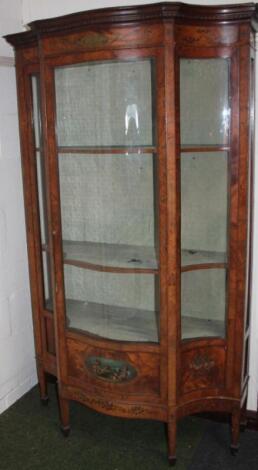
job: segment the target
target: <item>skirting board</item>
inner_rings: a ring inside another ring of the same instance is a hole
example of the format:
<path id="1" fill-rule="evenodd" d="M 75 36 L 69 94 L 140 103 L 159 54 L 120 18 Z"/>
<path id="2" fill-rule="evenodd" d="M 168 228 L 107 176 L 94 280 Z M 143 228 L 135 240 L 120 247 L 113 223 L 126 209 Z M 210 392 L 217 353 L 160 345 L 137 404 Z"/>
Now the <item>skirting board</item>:
<path id="1" fill-rule="evenodd" d="M 14 67 L 15 63 L 14 59 L 13 57 L 1 56 L 0 57 L 0 66 L 9 67 Z"/>
<path id="2" fill-rule="evenodd" d="M 246 425 L 248 429 L 250 429 L 258 431 L 258 411 L 256 411 L 246 410 L 245 416 L 246 418 L 247 423 Z"/>
<path id="3" fill-rule="evenodd" d="M 243 432 L 245 428 L 252 430 L 258 431 L 258 411 L 246 410 L 245 410 L 242 415 L 241 420 L 241 429 Z M 204 413 L 201 413 L 197 415 L 216 422 L 229 423 L 230 419 L 229 415 L 225 413 L 220 413 L 220 414 L 209 412 Z"/>

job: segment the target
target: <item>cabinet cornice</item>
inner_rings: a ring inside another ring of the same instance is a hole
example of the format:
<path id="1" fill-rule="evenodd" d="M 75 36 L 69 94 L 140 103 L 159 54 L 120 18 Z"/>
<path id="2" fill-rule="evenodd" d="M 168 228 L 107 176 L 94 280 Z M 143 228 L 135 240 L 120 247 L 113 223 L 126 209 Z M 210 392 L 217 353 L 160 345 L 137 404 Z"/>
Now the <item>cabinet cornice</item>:
<path id="1" fill-rule="evenodd" d="M 25 32 L 4 36 L 7 41 L 16 48 L 36 45 L 37 41 L 38 35 L 50 35 L 60 33 L 85 30 L 84 28 L 113 25 L 121 25 L 131 23 L 138 23 L 152 21 L 179 20 L 179 22 L 194 23 L 202 22 L 213 23 L 226 23 L 249 22 L 256 31 L 258 28 L 258 21 L 257 4 L 253 3 L 249 3 L 236 5 L 219 5 L 207 6 L 189 5 L 179 2 L 163 2 L 147 5 L 106 8 L 86 11 L 43 20 L 37 20 L 28 24 L 29 30 Z"/>

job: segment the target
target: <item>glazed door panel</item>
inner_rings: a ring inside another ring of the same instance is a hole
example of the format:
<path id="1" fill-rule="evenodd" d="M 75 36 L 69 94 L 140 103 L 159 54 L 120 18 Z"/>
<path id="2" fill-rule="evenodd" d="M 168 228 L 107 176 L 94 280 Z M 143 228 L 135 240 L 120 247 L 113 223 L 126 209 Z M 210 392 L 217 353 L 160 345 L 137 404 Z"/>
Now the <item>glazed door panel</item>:
<path id="1" fill-rule="evenodd" d="M 60 196 L 63 274 L 66 315 L 66 328 L 108 339 L 139 342 L 159 342 L 160 330 L 159 306 L 160 302 L 158 197 L 158 165 L 156 113 L 157 104 L 156 85 L 156 57 L 134 57 L 133 59 L 91 60 L 74 64 L 53 67 L 56 115 L 56 142 Z"/>
<path id="2" fill-rule="evenodd" d="M 91 61 L 73 66 L 59 67 L 55 69 L 56 108 L 57 114 L 57 135 L 59 147 L 104 147 L 119 147 L 152 146 L 155 141 L 155 134 L 154 115 L 152 95 L 154 83 L 153 84 L 154 65 L 152 59 L 139 59 L 133 60 Z"/>

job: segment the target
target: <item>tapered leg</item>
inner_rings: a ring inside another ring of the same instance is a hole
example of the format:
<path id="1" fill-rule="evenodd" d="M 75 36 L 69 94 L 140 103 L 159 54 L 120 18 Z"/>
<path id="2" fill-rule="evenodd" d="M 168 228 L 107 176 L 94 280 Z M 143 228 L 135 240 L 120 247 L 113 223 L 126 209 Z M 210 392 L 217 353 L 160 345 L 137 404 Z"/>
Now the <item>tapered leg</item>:
<path id="1" fill-rule="evenodd" d="M 171 466 L 175 465 L 176 461 L 176 418 L 172 417 L 168 423 L 167 425 L 168 443 L 168 457 L 169 463 Z"/>
<path id="2" fill-rule="evenodd" d="M 70 431 L 70 425 L 69 414 L 70 416 L 69 409 L 69 400 L 63 398 L 59 396 L 59 400 L 60 416 L 61 423 L 60 427 L 63 434 L 66 438 L 69 435 Z"/>
<path id="3" fill-rule="evenodd" d="M 47 405 L 49 400 L 47 388 L 47 383 L 46 374 L 44 370 L 41 365 L 38 365 L 37 369 L 38 373 L 39 387 L 40 393 L 40 397 L 42 405 Z"/>
<path id="4" fill-rule="evenodd" d="M 239 444 L 240 424 L 241 412 L 240 408 L 232 411 L 232 418 L 231 437 L 231 445 L 230 447 L 232 455 L 235 455 L 237 452 L 239 448 Z"/>

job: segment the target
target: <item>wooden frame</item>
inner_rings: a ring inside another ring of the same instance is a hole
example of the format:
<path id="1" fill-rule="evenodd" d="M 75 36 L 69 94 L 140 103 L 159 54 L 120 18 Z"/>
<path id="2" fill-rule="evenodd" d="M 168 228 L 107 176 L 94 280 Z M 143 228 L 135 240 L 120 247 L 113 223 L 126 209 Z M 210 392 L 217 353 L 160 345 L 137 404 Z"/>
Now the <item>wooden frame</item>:
<path id="1" fill-rule="evenodd" d="M 46 372 L 57 376 L 60 403 L 61 427 L 66 435 L 69 431 L 69 400 L 76 400 L 99 411 L 116 416 L 155 419 L 168 422 L 168 451 L 170 464 L 176 460 L 176 422 L 183 416 L 204 411 L 228 412 L 232 417 L 232 452 L 237 451 L 241 410 L 245 406 L 247 390 L 246 362 L 248 347 L 249 329 L 246 325 L 250 277 L 248 271 L 250 263 L 251 199 L 248 195 L 252 181 L 251 154 L 253 150 L 249 109 L 252 105 L 250 89 L 252 81 L 251 62 L 253 41 L 257 23 L 256 5 L 250 4 L 206 7 L 181 4 L 172 2 L 132 7 L 101 9 L 32 23 L 28 32 L 6 36 L 7 40 L 15 47 L 27 234 L 37 364 L 41 399 L 47 401 Z M 118 60 L 143 57 L 156 59 L 156 110 L 157 144 L 130 148 L 130 153 L 154 154 L 158 164 L 157 181 L 159 212 L 159 263 L 157 268 L 118 267 L 64 257 L 62 252 L 60 197 L 57 154 L 78 153 L 84 158 L 100 154 L 101 159 L 109 154 L 116 155 L 128 153 L 128 149 L 121 146 L 86 147 L 58 147 L 55 134 L 55 95 L 53 71 L 55 67 L 89 61 Z M 160 309 L 160 343 L 126 342 L 111 340 L 66 328 L 63 263 L 104 272 L 150 274 L 159 275 Z M 187 159 L 191 152 L 227 152 L 230 160 L 229 185 L 229 259 L 181 264 L 180 231 L 180 151 Z M 229 143 L 221 145 L 180 145 L 179 61 L 180 57 L 195 58 L 229 58 L 230 64 L 231 130 Z M 226 338 L 204 337 L 181 340 L 181 271 L 212 269 L 228 269 L 228 305 Z M 92 355 L 100 355 L 114 363 L 128 363 L 136 372 L 131 381 L 123 384 L 101 379 L 85 369 L 85 361 Z M 40 216 L 35 152 L 43 152 L 45 165 L 48 225 L 49 231 L 48 244 L 42 245 L 40 238 Z M 31 78 L 35 73 L 39 76 L 41 92 L 42 148 L 36 148 L 32 123 L 33 105 Z M 42 250 L 50 255 L 53 298 L 53 313 L 45 306 L 43 285 Z"/>

